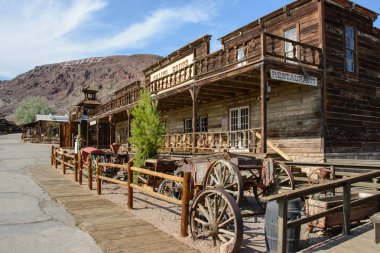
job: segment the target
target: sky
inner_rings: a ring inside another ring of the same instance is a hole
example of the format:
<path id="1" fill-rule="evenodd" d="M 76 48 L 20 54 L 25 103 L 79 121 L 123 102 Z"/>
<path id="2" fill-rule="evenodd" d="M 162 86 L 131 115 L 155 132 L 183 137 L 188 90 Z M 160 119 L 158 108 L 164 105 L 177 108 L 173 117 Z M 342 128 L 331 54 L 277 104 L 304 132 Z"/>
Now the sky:
<path id="1" fill-rule="evenodd" d="M 0 0 L 0 80 L 11 79 L 39 65 L 61 62 L 85 58 L 114 55 L 155 54 L 165 56 L 192 41 L 206 34 L 212 35 L 211 47 L 212 51 L 219 49 L 220 45 L 217 39 L 228 33 L 257 19 L 293 1 L 287 0 L 138 0 Z M 355 0 L 356 3 L 380 13 L 380 0 Z M 375 26 L 380 27 L 380 18 L 375 22 Z"/>

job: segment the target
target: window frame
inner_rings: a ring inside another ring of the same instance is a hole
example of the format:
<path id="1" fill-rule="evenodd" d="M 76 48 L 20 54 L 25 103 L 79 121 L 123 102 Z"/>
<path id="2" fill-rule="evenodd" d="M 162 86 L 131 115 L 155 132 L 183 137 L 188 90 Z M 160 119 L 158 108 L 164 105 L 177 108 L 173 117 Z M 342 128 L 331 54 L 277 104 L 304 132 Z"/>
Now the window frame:
<path id="1" fill-rule="evenodd" d="M 350 23 L 346 23 L 344 24 L 343 41 L 343 48 L 344 68 L 344 73 L 350 75 L 356 75 L 357 73 L 358 66 L 357 51 L 357 30 L 356 26 Z M 348 27 L 352 28 L 353 34 L 353 50 L 347 47 L 347 44 L 346 29 Z M 347 69 L 347 55 L 346 57 L 347 50 L 351 50 L 353 53 L 352 59 L 353 61 L 353 70 L 351 71 Z"/>
<path id="2" fill-rule="evenodd" d="M 191 133 L 192 131 L 192 119 L 190 118 L 185 118 L 184 121 L 184 127 L 183 132 L 186 133 Z M 189 125 L 186 124 L 188 124 L 188 123 L 189 121 Z M 189 126 L 189 129 L 188 127 Z"/>
<path id="3" fill-rule="evenodd" d="M 201 116 L 198 118 L 198 122 L 197 127 L 198 132 L 208 132 L 208 117 L 206 114 L 205 116 Z M 202 119 L 205 119 L 205 124 L 203 127 L 202 124 Z"/>
<path id="4" fill-rule="evenodd" d="M 292 40 L 290 38 L 286 38 L 285 33 L 289 31 L 294 29 L 296 38 L 294 41 L 299 42 L 300 42 L 300 27 L 299 23 L 286 27 L 287 28 L 283 29 L 283 33 L 282 36 L 287 39 L 288 39 Z M 295 61 L 284 58 L 286 57 L 286 43 L 290 43 L 288 42 L 284 42 L 283 46 L 283 50 L 284 60 L 286 63 L 298 64 L 298 62 L 300 59 L 300 51 L 298 45 L 295 46 L 296 50 L 296 54 L 295 57 L 296 57 L 298 61 Z M 290 51 L 287 53 L 292 52 L 293 54 L 293 48 L 292 51 Z"/>

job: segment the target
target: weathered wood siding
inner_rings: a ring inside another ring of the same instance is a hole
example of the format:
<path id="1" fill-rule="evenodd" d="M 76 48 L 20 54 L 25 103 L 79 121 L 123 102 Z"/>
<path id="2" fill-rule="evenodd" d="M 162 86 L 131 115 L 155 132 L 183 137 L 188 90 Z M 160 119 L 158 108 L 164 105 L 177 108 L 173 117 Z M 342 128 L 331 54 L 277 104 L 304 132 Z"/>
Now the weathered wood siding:
<path id="1" fill-rule="evenodd" d="M 331 153 L 349 153 L 354 152 L 358 153 L 375 152 L 380 152 L 380 41 L 380 37 L 378 32 L 373 29 L 373 23 L 370 18 L 325 2 L 325 31 L 326 47 L 325 52 L 327 76 L 326 81 L 326 129 L 325 144 L 326 152 Z M 356 33 L 356 55 L 357 72 L 353 74 L 345 73 L 344 64 L 345 60 L 344 55 L 344 30 L 346 24 L 355 27 Z"/>
<path id="2" fill-rule="evenodd" d="M 260 19 L 260 23 L 256 21 L 241 28 L 222 38 L 225 47 L 233 46 L 241 41 L 249 39 L 260 35 L 263 30 L 268 33 L 280 36 L 284 36 L 284 31 L 290 28 L 297 27 L 299 41 L 314 46 L 319 46 L 319 25 L 318 0 L 312 0 L 310 1 L 301 1 L 305 4 L 294 3 L 290 5 L 288 12 L 282 9 L 274 12 Z"/>

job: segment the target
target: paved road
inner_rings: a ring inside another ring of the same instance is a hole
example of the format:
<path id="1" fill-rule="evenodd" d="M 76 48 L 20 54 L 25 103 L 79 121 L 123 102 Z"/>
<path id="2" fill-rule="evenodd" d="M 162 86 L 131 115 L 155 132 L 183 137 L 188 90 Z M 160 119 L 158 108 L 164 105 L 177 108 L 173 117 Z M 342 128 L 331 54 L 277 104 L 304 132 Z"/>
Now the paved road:
<path id="1" fill-rule="evenodd" d="M 101 250 L 90 236 L 75 226 L 74 218 L 60 205 L 53 201 L 31 177 L 27 169 L 28 166 L 50 163 L 49 153 L 51 149 L 50 145 L 41 144 L 19 143 L 20 135 L 16 134 L 0 136 L 0 253 L 20 253 L 24 252 L 53 253 L 68 253 L 72 252 L 79 253 L 101 253 Z"/>

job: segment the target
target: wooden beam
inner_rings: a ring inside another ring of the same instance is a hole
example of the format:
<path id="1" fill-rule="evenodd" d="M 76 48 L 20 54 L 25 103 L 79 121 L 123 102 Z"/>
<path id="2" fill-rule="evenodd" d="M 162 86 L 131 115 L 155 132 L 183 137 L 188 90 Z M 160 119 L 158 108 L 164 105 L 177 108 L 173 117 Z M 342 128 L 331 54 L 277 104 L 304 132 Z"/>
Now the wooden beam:
<path id="1" fill-rule="evenodd" d="M 343 186 L 343 221 L 342 234 L 347 236 L 351 234 L 350 231 L 350 218 L 351 192 L 351 185 L 349 182 L 345 182 Z"/>
<path id="2" fill-rule="evenodd" d="M 288 199 L 282 199 L 278 201 L 278 237 L 277 248 L 277 252 L 286 253 L 286 249 L 287 231 L 287 213 Z"/>
<path id="3" fill-rule="evenodd" d="M 261 65 L 261 74 L 260 91 L 260 95 L 261 101 L 260 99 L 261 111 L 261 137 L 262 135 L 261 142 L 261 152 L 266 154 L 267 150 L 267 81 L 266 77 L 267 73 L 266 72 L 267 68 L 265 62 Z"/>
<path id="4" fill-rule="evenodd" d="M 194 86 L 189 90 L 191 95 L 192 101 L 192 140 L 193 138 L 192 147 L 192 154 L 195 155 L 196 147 L 196 134 L 195 136 L 196 129 L 196 125 L 198 105 L 197 101 L 200 88 L 199 86 Z"/>

